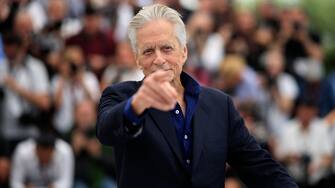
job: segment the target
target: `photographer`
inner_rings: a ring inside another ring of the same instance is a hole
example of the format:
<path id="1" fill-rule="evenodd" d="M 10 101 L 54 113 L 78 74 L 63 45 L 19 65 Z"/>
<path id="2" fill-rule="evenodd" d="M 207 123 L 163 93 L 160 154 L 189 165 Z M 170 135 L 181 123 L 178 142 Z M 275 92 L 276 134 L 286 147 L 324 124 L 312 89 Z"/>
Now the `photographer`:
<path id="1" fill-rule="evenodd" d="M 53 120 L 56 130 L 63 135 L 69 132 L 72 128 L 73 120 L 74 106 L 84 99 L 93 100 L 91 101 L 97 102 L 100 92 L 98 80 L 96 78 L 92 73 L 85 69 L 84 62 L 84 57 L 82 52 L 80 48 L 72 46 L 65 49 L 63 56 L 63 62 L 59 66 L 59 71 L 52 80 L 52 98 L 55 109 L 55 115 Z"/>
<path id="2" fill-rule="evenodd" d="M 321 46 L 321 39 L 318 33 L 310 28 L 309 19 L 308 15 L 301 9 L 297 7 L 287 10 L 282 12 L 280 24 L 281 24 L 280 30 L 278 34 L 278 43 L 283 49 L 285 59 L 286 63 L 285 70 L 294 75 L 298 82 L 301 92 L 308 91 L 309 87 L 314 83 L 317 83 L 322 78 L 323 74 L 323 66 L 322 68 L 324 54 L 323 54 Z"/>
<path id="3" fill-rule="evenodd" d="M 74 125 L 72 130 L 68 138 L 69 143 L 71 143 L 74 153 L 76 163 L 75 165 L 74 184 L 74 188 L 83 188 L 94 187 L 94 185 L 99 185 L 95 187 L 104 188 L 112 188 L 116 187 L 115 176 L 115 165 L 113 152 L 105 151 L 102 146 L 98 141 L 95 136 L 96 112 L 96 105 L 92 101 L 88 100 L 84 100 L 75 105 L 74 120 Z"/>
<path id="4" fill-rule="evenodd" d="M 265 72 L 262 79 L 263 86 L 265 90 L 269 91 L 268 108 L 267 108 L 265 117 L 270 130 L 273 136 L 279 136 L 279 135 L 283 128 L 282 124 L 288 121 L 293 111 L 295 101 L 299 95 L 299 91 L 298 84 L 294 77 L 288 73 L 284 72 L 284 69 L 286 64 L 284 55 L 281 48 L 271 48 L 264 53 L 263 58 L 263 65 Z"/>
<path id="5" fill-rule="evenodd" d="M 7 34 L 3 36 L 4 46 L 4 51 L 7 57 L 4 61 L 0 63 L 1 76 L 0 85 L 3 91 L 3 96 L 1 109 L 2 113 L 2 118 L 0 123 L 1 127 L 1 131 L 5 138 L 10 141 L 10 148 L 12 149 L 17 142 L 30 136 L 36 135 L 38 122 L 42 121 L 40 114 L 43 112 L 48 111 L 49 107 L 49 102 L 48 89 L 49 85 L 46 70 L 42 62 L 34 58 L 27 53 L 26 49 L 22 44 L 22 39 L 13 34 Z"/>
<path id="6" fill-rule="evenodd" d="M 31 138 L 23 141 L 18 144 L 13 155 L 12 167 L 10 177 L 10 188 L 16 188 L 71 188 L 73 183 L 74 157 L 70 145 L 61 139 L 57 138 L 52 132 L 42 132 L 35 138 Z"/>
<path id="7" fill-rule="evenodd" d="M 328 182 L 327 180 L 331 174 L 332 156 L 333 147 L 327 127 L 327 122 L 317 117 L 318 110 L 315 99 L 308 97 L 301 97 L 298 101 L 295 118 L 282 125 L 284 127 L 281 136 L 278 141 L 278 147 L 276 153 L 277 158 L 285 165 L 290 173 L 300 185 L 299 187 L 335 187 L 333 186 L 321 186 Z"/>

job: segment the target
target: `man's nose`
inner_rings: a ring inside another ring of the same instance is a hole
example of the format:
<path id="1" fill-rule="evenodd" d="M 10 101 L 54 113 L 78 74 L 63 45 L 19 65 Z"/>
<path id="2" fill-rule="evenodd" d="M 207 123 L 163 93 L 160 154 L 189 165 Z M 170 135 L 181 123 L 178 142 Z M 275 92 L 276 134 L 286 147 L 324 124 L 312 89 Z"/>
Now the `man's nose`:
<path id="1" fill-rule="evenodd" d="M 156 49 L 155 54 L 154 64 L 161 65 L 165 63 L 165 59 L 162 53 L 158 50 L 157 51 Z"/>

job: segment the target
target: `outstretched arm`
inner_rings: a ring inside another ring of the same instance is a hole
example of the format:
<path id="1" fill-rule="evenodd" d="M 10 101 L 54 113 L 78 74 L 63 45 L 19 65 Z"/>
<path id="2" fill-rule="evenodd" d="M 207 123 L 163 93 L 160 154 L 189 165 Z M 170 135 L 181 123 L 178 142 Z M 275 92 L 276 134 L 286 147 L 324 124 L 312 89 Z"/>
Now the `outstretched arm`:
<path id="1" fill-rule="evenodd" d="M 166 111 L 175 107 L 177 96 L 175 89 L 169 84 L 170 76 L 168 72 L 164 71 L 158 71 L 147 76 L 139 88 L 131 88 L 132 86 L 123 84 L 119 84 L 108 88 L 103 92 L 100 102 L 98 112 L 98 119 L 96 128 L 97 137 L 103 144 L 110 145 L 120 144 L 123 143 L 130 138 L 134 138 L 141 132 L 143 125 L 143 117 L 145 114 L 145 110 L 149 108 L 154 108 Z"/>

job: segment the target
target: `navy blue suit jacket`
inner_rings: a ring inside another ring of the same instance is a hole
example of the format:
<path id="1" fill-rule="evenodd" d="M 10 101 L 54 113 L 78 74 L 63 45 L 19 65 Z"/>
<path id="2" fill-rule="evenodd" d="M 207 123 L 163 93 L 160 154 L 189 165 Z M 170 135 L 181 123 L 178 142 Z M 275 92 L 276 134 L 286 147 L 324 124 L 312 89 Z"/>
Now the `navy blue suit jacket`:
<path id="1" fill-rule="evenodd" d="M 175 129 L 169 112 L 165 112 L 154 109 L 148 109 L 143 117 L 143 121 L 140 134 L 135 137 L 133 132 L 126 127 L 132 127 L 123 114 L 127 100 L 137 91 L 140 86 L 141 82 L 124 82 L 107 88 L 103 93 L 100 101 L 96 129 L 98 138 L 102 144 L 113 146 L 115 150 L 118 186 L 120 188 L 144 187 L 149 188 L 224 188 L 226 162 L 233 167 L 239 174 L 246 185 L 252 188 L 290 188 L 297 187 L 293 180 L 280 165 L 271 159 L 270 155 L 259 146 L 248 132 L 242 119 L 234 107 L 231 99 L 225 94 L 218 90 L 202 87 L 195 113 L 192 120 L 193 136 L 192 172 L 188 174 L 182 158 L 182 151 L 177 139 Z"/>

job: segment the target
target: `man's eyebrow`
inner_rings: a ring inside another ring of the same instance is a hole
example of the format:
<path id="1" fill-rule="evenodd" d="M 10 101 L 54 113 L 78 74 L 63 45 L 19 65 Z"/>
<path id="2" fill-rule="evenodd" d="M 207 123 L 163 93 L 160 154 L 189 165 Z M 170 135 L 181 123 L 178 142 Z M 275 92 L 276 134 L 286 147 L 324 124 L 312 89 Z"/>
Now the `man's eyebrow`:
<path id="1" fill-rule="evenodd" d="M 143 52 L 145 50 L 154 48 L 154 45 L 150 44 L 146 45 L 144 45 L 141 49 Z"/>
<path id="2" fill-rule="evenodd" d="M 161 47 L 165 47 L 167 46 L 171 47 L 175 47 L 176 46 L 171 43 L 167 42 L 166 43 L 162 43 L 158 45 Z"/>

